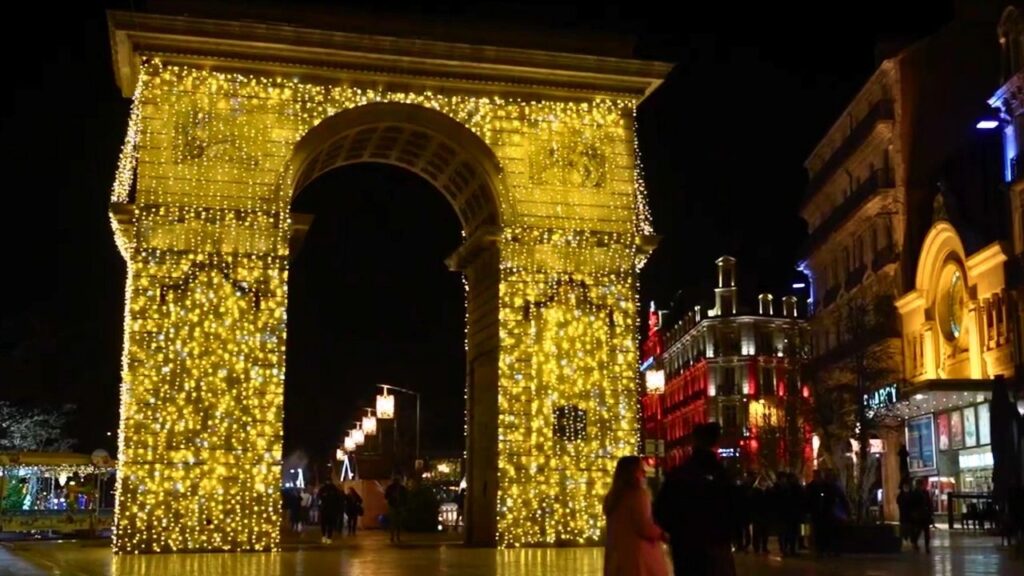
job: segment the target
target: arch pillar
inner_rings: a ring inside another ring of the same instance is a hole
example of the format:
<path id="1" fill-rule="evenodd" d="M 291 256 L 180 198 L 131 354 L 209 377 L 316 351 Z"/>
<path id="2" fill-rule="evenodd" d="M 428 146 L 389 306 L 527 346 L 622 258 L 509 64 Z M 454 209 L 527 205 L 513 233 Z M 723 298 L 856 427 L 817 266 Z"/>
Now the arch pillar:
<path id="1" fill-rule="evenodd" d="M 479 229 L 458 248 L 446 261 L 450 269 L 465 274 L 467 291 L 466 374 L 466 415 L 467 493 L 464 514 L 466 544 L 474 546 L 492 546 L 496 543 L 498 487 L 498 435 L 499 353 L 500 347 L 499 330 L 500 256 L 498 244 L 501 229 L 493 225 Z"/>

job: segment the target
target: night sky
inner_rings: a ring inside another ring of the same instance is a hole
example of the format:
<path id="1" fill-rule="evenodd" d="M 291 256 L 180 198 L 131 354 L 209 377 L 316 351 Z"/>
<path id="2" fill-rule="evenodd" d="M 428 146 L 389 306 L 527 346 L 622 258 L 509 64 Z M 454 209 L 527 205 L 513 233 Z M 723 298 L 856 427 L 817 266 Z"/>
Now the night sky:
<path id="1" fill-rule="evenodd" d="M 679 63 L 666 84 L 640 107 L 639 134 L 656 231 L 666 237 L 642 274 L 643 299 L 689 306 L 709 299 L 714 259 L 727 252 L 739 260 L 741 289 L 749 302 L 762 289 L 782 295 L 795 278 L 793 266 L 806 233 L 796 211 L 806 183 L 802 162 L 874 68 L 877 43 L 906 42 L 933 31 L 953 15 L 946 2 L 904 2 L 768 3 L 675 3 L 672 14 L 650 2 L 607 3 L 479 4 L 449 0 L 426 8 L 388 4 L 401 13 L 454 19 L 468 16 L 512 19 L 562 30 L 607 30 L 637 35 L 639 55 Z M 116 428 L 125 267 L 113 244 L 106 208 L 116 160 L 126 127 L 128 106 L 113 82 L 103 7 L 129 8 L 130 2 L 36 3 L 9 20 L 9 33 L 3 36 L 4 82 L 0 105 L 4 206 L 0 240 L 5 252 L 0 311 L 0 399 L 39 404 L 74 403 L 79 409 L 69 432 L 80 440 L 79 451 L 115 447 L 106 433 Z M 325 454 L 373 396 L 375 382 L 388 382 L 424 391 L 424 449 L 448 450 L 460 448 L 464 377 L 462 281 L 442 263 L 459 242 L 459 222 L 442 196 L 419 178 L 396 168 L 354 165 L 325 175 L 306 190 L 299 202 L 314 208 L 317 218 L 291 274 L 285 449 Z M 36 34 L 28 41 L 15 33 L 22 25 Z M 367 9 L 372 2 L 335 4 Z"/>

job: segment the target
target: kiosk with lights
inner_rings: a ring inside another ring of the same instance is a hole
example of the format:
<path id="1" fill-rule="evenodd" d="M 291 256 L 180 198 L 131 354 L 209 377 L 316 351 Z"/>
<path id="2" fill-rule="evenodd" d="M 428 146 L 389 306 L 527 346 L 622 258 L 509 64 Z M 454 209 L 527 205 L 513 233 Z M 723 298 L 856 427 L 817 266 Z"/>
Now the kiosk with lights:
<path id="1" fill-rule="evenodd" d="M 43 532 L 68 534 L 84 532 L 95 534 L 110 528 L 113 520 L 113 496 L 109 491 L 116 469 L 116 463 L 102 450 L 91 454 L 32 452 L 0 452 L 0 532 L 14 532 L 35 533 Z"/>

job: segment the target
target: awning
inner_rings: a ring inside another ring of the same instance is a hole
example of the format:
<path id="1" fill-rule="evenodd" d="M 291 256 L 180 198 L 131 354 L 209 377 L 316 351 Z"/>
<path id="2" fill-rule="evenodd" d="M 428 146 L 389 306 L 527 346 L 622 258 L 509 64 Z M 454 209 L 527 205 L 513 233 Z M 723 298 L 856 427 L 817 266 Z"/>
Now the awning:
<path id="1" fill-rule="evenodd" d="M 935 379 L 910 383 L 900 388 L 900 398 L 896 403 L 876 409 L 874 413 L 874 420 L 885 421 L 904 420 L 925 414 L 959 408 L 991 400 L 993 380 L 985 379 L 951 379 L 943 380 Z"/>

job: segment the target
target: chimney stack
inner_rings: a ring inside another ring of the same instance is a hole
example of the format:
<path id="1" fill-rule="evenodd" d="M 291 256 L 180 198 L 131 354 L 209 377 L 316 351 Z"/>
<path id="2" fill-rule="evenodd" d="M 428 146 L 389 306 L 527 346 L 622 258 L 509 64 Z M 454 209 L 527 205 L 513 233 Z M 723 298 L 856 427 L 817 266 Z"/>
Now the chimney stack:
<path id="1" fill-rule="evenodd" d="M 737 291 L 736 282 L 736 260 L 729 256 L 723 256 L 716 261 L 718 272 L 718 286 L 715 290 L 716 296 L 716 306 L 714 315 L 718 316 L 731 315 L 736 315 L 736 295 Z"/>
<path id="2" fill-rule="evenodd" d="M 789 295 L 791 296 L 786 296 L 782 299 L 783 305 L 783 316 L 795 318 L 798 316 L 797 299 L 795 296 Z"/>

